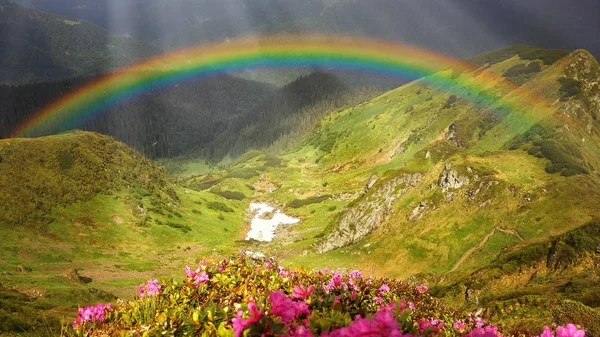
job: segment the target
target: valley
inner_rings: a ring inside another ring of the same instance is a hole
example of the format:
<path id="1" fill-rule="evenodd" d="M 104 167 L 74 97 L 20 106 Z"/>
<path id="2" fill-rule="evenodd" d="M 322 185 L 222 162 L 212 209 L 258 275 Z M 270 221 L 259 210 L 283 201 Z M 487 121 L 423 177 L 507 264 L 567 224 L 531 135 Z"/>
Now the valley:
<path id="1" fill-rule="evenodd" d="M 273 258 L 287 268 L 358 270 L 375 277 L 398 278 L 416 284 L 427 283 L 433 295 L 465 311 L 476 311 L 508 331 L 539 331 L 549 321 L 580 324 L 593 334 L 600 333 L 598 286 L 600 178 L 599 65 L 587 51 L 562 52 L 517 46 L 483 54 L 471 60 L 479 68 L 471 73 L 444 72 L 461 81 L 477 84 L 514 102 L 528 101 L 512 111 L 440 90 L 420 79 L 383 94 L 372 90 L 348 99 L 353 92 L 327 74 L 317 73 L 302 78 L 280 90 L 262 86 L 260 104 L 247 112 L 231 115 L 220 133 L 199 149 L 152 161 L 112 137 L 86 131 L 70 131 L 52 136 L 0 140 L 0 203 L 5 209 L 0 218 L 4 238 L 0 250 L 0 313 L 5 331 L 43 334 L 44 328 L 55 333 L 73 317 L 77 307 L 133 297 L 139 285 L 152 278 L 178 279 L 185 265 L 197 265 L 203 257 L 212 263 L 247 250 Z M 270 234 L 250 235 L 254 216 L 263 222 L 281 216 L 272 240 L 247 240 Z M 227 77 L 220 80 L 248 88 L 247 101 L 257 97 L 255 84 Z M 489 78 L 508 78 L 519 84 L 510 90 Z M 303 90 L 316 84 L 321 82 L 322 96 Z M 149 155 L 147 146 L 121 139 Z M 290 120 L 273 118 L 284 110 Z M 256 216 L 251 208 L 266 203 Z M 539 305 L 551 306 L 553 310 L 539 311 Z M 529 92 L 543 99 L 529 101 Z"/>

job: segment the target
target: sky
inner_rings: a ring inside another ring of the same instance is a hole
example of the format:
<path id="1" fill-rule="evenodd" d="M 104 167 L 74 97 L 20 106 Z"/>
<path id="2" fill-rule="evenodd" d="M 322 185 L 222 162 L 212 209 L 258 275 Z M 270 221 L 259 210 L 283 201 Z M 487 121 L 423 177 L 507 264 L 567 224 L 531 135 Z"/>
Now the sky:
<path id="1" fill-rule="evenodd" d="M 512 44 L 526 44 L 549 48 L 575 49 L 580 48 L 587 49 L 600 58 L 600 0 L 350 0 L 346 1 L 324 0 L 17 0 L 23 3 L 66 16 L 81 18 L 97 23 L 109 30 L 151 42 L 165 50 L 232 38 L 238 35 L 287 31 L 302 32 L 329 32 L 370 36 L 415 45 L 457 57 L 468 57 L 489 50 Z"/>

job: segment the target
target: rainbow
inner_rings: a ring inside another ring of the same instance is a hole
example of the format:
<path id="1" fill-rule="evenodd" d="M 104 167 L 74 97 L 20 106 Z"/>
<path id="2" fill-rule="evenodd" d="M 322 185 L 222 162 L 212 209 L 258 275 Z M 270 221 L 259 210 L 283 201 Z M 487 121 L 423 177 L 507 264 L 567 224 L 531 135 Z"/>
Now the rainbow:
<path id="1" fill-rule="evenodd" d="M 245 38 L 190 48 L 154 58 L 123 69 L 87 85 L 67 95 L 34 115 L 19 126 L 13 133 L 13 137 L 32 136 L 59 132 L 78 127 L 112 105 L 141 94 L 157 87 L 169 85 L 192 78 L 256 68 L 313 67 L 369 71 L 409 79 L 421 79 L 424 83 L 459 95 L 480 104 L 496 109 L 520 114 L 523 118 L 527 118 L 522 109 L 532 102 L 547 105 L 543 100 L 516 87 L 501 76 L 487 72 L 474 81 L 472 76 L 452 76 L 453 73 L 473 72 L 478 69 L 462 61 L 415 47 L 376 40 L 346 36 L 279 35 L 269 37 Z M 518 100 L 501 98 L 505 94 L 516 90 L 520 91 L 522 99 Z"/>

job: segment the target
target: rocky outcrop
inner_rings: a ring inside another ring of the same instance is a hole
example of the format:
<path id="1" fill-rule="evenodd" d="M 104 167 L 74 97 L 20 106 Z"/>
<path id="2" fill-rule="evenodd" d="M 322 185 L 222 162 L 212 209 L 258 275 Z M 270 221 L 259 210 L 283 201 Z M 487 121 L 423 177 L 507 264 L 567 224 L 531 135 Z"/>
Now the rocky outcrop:
<path id="1" fill-rule="evenodd" d="M 470 180 L 469 177 L 460 175 L 458 173 L 456 170 L 452 170 L 452 164 L 447 163 L 444 169 L 440 175 L 438 181 L 438 186 L 441 187 L 443 192 L 445 193 L 452 189 L 458 189 L 464 186 L 469 184 Z"/>
<path id="2" fill-rule="evenodd" d="M 448 128 L 448 130 L 444 136 L 444 137 L 447 141 L 460 148 L 462 148 L 461 147 L 459 143 L 457 129 L 456 124 L 452 123 Z"/>
<path id="3" fill-rule="evenodd" d="M 380 178 L 375 174 L 373 174 L 369 179 L 366 184 L 364 188 L 363 192 L 366 193 L 373 187 L 378 180 Z"/>
<path id="4" fill-rule="evenodd" d="M 342 213 L 336 228 L 322 241 L 315 245 L 315 251 L 318 253 L 323 253 L 355 243 L 361 240 L 380 226 L 384 222 L 391 211 L 391 206 L 396 199 L 407 192 L 411 188 L 418 184 L 422 177 L 422 174 L 405 174 L 374 186 L 369 191 L 369 192 L 356 202 L 356 206 L 351 206 Z"/>
<path id="5" fill-rule="evenodd" d="M 416 221 L 420 219 L 425 215 L 427 214 L 429 210 L 427 201 L 421 201 L 408 217 L 408 221 Z"/>

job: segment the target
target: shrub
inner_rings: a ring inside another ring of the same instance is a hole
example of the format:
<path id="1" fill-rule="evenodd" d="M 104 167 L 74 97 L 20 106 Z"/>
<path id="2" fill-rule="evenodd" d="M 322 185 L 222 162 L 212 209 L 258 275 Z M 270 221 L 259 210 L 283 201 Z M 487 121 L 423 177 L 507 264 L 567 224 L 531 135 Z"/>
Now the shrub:
<path id="1" fill-rule="evenodd" d="M 288 207 L 293 208 L 299 208 L 308 205 L 318 203 L 320 203 L 331 198 L 331 195 L 325 195 L 321 196 L 316 196 L 305 199 L 295 199 L 291 200 L 288 204 Z"/>
<path id="2" fill-rule="evenodd" d="M 567 77 L 563 77 L 558 80 L 561 85 L 560 89 L 559 87 L 560 99 L 562 101 L 566 101 L 573 97 L 575 97 L 581 94 L 582 90 L 581 86 L 581 82 Z"/>
<path id="3" fill-rule="evenodd" d="M 170 221 L 163 224 L 165 225 L 172 228 L 177 229 L 183 232 L 183 233 L 187 233 L 193 230 L 190 227 L 186 225 L 175 223 Z"/>
<path id="4" fill-rule="evenodd" d="M 243 256 L 237 259 L 224 260 L 213 266 L 208 266 L 203 259 L 197 269 L 186 266 L 185 271 L 187 277 L 183 282 L 151 280 L 153 291 L 130 301 L 82 308 L 82 312 L 95 311 L 94 317 L 79 317 L 74 329 L 66 329 L 66 335 L 108 336 L 115 335 L 134 335 L 143 330 L 145 335 L 152 336 L 168 335 L 187 336 L 199 335 L 214 336 L 366 336 L 365 331 L 370 331 L 369 336 L 500 336 L 496 327 L 490 326 L 482 319 L 473 315 L 463 315 L 446 307 L 430 295 L 425 285 L 415 286 L 396 280 L 368 278 L 358 271 L 354 270 L 347 273 L 339 273 L 326 269 L 319 271 L 288 270 L 269 261 L 259 259 L 255 260 Z"/>
<path id="5" fill-rule="evenodd" d="M 449 109 L 452 105 L 453 104 L 458 100 L 456 95 L 450 95 L 448 99 L 443 107 L 445 109 Z"/>
<path id="6" fill-rule="evenodd" d="M 228 172 L 227 177 L 230 178 L 251 179 L 251 178 L 259 176 L 259 174 L 255 169 L 249 168 L 234 168 Z"/>
<path id="7" fill-rule="evenodd" d="M 62 150 L 58 152 L 57 156 L 57 160 L 59 164 L 60 169 L 63 170 L 67 170 L 73 167 L 75 160 L 74 156 L 71 152 L 64 150 Z"/>
<path id="8" fill-rule="evenodd" d="M 224 212 L 234 212 L 234 210 L 226 205 L 226 204 L 219 202 L 209 202 L 207 205 L 208 208 L 214 210 Z"/>
<path id="9" fill-rule="evenodd" d="M 234 191 L 222 190 L 219 188 L 214 188 L 210 190 L 210 192 L 221 196 L 229 200 L 242 200 L 246 198 L 246 197 L 242 192 Z"/>

